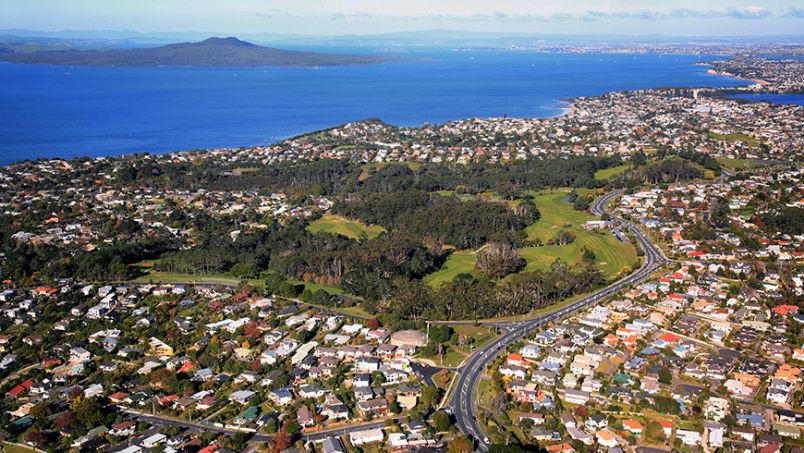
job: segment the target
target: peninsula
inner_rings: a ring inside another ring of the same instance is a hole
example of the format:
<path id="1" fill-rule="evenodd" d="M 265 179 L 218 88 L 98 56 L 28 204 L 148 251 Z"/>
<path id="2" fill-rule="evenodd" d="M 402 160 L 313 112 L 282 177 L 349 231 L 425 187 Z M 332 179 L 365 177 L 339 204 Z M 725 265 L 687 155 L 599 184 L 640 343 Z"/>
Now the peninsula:
<path id="1" fill-rule="evenodd" d="M 45 64 L 83 66 L 121 66 L 126 67 L 183 66 L 206 67 L 239 67 L 284 66 L 304 67 L 354 65 L 379 63 L 390 59 L 376 56 L 363 56 L 295 51 L 259 46 L 233 37 L 223 38 L 213 37 L 200 42 L 173 44 L 159 47 L 99 50 L 70 50 L 0 53 L 0 61 L 28 64 Z"/>

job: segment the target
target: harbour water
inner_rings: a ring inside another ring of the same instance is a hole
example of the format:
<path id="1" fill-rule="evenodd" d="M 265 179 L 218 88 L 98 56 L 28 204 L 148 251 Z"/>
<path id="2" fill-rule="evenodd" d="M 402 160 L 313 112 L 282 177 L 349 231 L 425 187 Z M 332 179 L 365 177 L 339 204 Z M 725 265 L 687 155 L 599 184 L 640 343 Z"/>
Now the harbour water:
<path id="1" fill-rule="evenodd" d="M 412 126 L 470 117 L 516 116 L 521 117 L 544 117 L 560 114 L 567 98 L 602 94 L 607 91 L 670 86 L 738 86 L 747 82 L 706 74 L 706 68 L 695 64 L 710 57 L 671 55 L 557 54 L 488 50 L 484 51 L 436 51 L 405 54 L 410 60 L 375 65 L 316 68 L 117 68 L 0 64 L 0 165 L 23 159 L 109 155 L 142 152 L 154 153 L 205 148 L 263 145 L 302 133 L 368 118 L 379 118 L 393 125 Z"/>

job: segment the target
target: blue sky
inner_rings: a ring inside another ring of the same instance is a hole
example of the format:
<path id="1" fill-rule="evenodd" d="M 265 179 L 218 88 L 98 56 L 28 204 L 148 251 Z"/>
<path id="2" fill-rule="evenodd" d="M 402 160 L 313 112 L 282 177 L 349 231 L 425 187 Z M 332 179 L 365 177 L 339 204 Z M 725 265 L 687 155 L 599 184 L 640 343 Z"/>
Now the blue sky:
<path id="1" fill-rule="evenodd" d="M 43 0 L 0 0 L 0 28 L 54 31 L 67 29 L 102 30 L 131 30 L 143 32 L 200 31 L 230 34 L 267 32 L 320 35 L 364 34 L 431 29 L 449 29 L 474 31 L 584 34 L 609 33 L 621 34 L 710 35 L 753 35 L 804 34 L 804 0 L 750 0 L 746 2 L 731 0 L 409 0 L 400 1 L 378 0 Z"/>

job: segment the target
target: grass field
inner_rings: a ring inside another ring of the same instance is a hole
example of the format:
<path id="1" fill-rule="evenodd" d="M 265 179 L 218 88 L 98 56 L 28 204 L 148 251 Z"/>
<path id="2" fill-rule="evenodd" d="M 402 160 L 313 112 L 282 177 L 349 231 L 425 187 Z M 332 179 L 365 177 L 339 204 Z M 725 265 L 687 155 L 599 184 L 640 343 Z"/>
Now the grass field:
<path id="1" fill-rule="evenodd" d="M 567 189 L 546 191 L 535 194 L 535 202 L 541 213 L 540 219 L 526 230 L 530 239 L 539 239 L 545 243 L 563 230 L 570 231 L 576 235 L 575 241 L 566 245 L 550 245 L 522 248 L 521 252 L 527 263 L 525 272 L 540 269 L 547 269 L 558 257 L 571 264 L 577 263 L 581 259 L 582 249 L 586 247 L 595 253 L 598 265 L 606 277 L 610 278 L 618 274 L 624 266 L 633 266 L 637 261 L 636 250 L 633 245 L 620 242 L 609 232 L 590 232 L 582 227 L 585 222 L 597 218 L 588 213 L 575 210 L 572 205 L 564 200 L 571 191 Z M 581 196 L 587 195 L 582 191 L 578 191 Z"/>
<path id="2" fill-rule="evenodd" d="M 229 274 L 187 274 L 157 271 L 152 269 L 148 269 L 146 274 L 134 280 L 135 282 L 146 283 L 152 282 L 159 283 L 214 284 L 236 286 L 242 279 L 237 278 Z M 259 287 L 263 286 L 263 281 L 258 279 L 250 279 L 249 282 L 254 285 Z"/>
<path id="3" fill-rule="evenodd" d="M 243 175 L 243 174 L 255 172 L 259 170 L 259 168 L 255 167 L 239 167 L 241 168 L 236 168 L 232 170 L 232 174 L 239 176 Z"/>
<path id="4" fill-rule="evenodd" d="M 711 131 L 707 133 L 709 138 L 715 140 L 721 140 L 731 142 L 739 141 L 751 145 L 757 145 L 761 143 L 760 139 L 741 133 L 720 134 Z"/>
<path id="5" fill-rule="evenodd" d="M 346 218 L 332 214 L 324 214 L 323 216 L 309 225 L 307 230 L 314 234 L 323 232 L 341 235 L 354 240 L 358 240 L 364 233 L 370 239 L 377 237 L 381 233 L 386 231 L 383 227 L 375 225 L 367 225 L 359 221 Z"/>
<path id="6" fill-rule="evenodd" d="M 481 380 L 478 384 L 477 392 L 478 396 L 477 400 L 479 405 L 484 405 L 493 398 L 496 394 L 492 392 L 492 382 L 488 380 Z"/>
<path id="7" fill-rule="evenodd" d="M 442 370 L 433 375 L 433 381 L 436 386 L 442 390 L 446 391 L 447 390 L 452 379 L 455 373 L 451 371 L 447 370 Z"/>
<path id="8" fill-rule="evenodd" d="M 533 193 L 535 203 L 540 212 L 539 220 L 526 228 L 529 240 L 538 239 L 544 242 L 554 237 L 563 229 L 572 230 L 580 229 L 585 222 L 594 218 L 591 214 L 575 210 L 570 202 L 563 201 L 571 193 L 571 189 L 558 189 L 537 192 Z M 584 196 L 589 192 L 581 190 L 578 195 Z"/>
<path id="9" fill-rule="evenodd" d="M 563 201 L 571 193 L 571 189 L 559 189 L 534 193 L 535 203 L 542 215 L 538 221 L 526 228 L 530 240 L 540 239 L 544 244 L 563 230 L 570 231 L 577 236 L 575 241 L 566 245 L 547 245 L 536 247 L 525 247 L 520 250 L 527 263 L 524 272 L 548 269 L 557 257 L 571 264 L 578 263 L 581 259 L 583 247 L 589 248 L 595 253 L 598 265 L 606 278 L 614 277 L 626 266 L 633 267 L 637 260 L 636 249 L 632 244 L 619 242 L 609 231 L 597 233 L 585 230 L 582 225 L 587 221 L 597 218 L 589 213 L 575 210 L 570 202 Z M 451 281 L 461 273 L 473 273 L 476 260 L 476 252 L 467 250 L 452 253 L 441 269 L 425 277 L 426 282 L 435 286 Z M 584 196 L 589 194 L 589 190 L 578 190 L 579 195 Z"/>
<path id="10" fill-rule="evenodd" d="M 493 330 L 490 330 L 488 326 L 478 325 L 477 326 L 471 325 L 456 325 L 452 326 L 456 333 L 463 335 L 474 340 L 474 347 L 483 346 L 495 337 Z M 467 351 L 470 348 L 466 347 Z"/>
<path id="11" fill-rule="evenodd" d="M 622 173 L 628 169 L 630 165 L 621 165 L 599 170 L 597 171 L 594 176 L 596 180 L 606 180 L 610 178 L 618 175 Z"/>
<path id="12" fill-rule="evenodd" d="M 717 162 L 722 165 L 730 169 L 736 170 L 756 168 L 762 165 L 752 160 L 746 159 L 738 159 L 720 158 L 716 158 Z"/>
<path id="13" fill-rule="evenodd" d="M 38 450 L 22 445 L 18 444 L 13 444 L 2 442 L 2 447 L 6 453 L 32 453 Z"/>
<path id="14" fill-rule="evenodd" d="M 558 258 L 570 264 L 574 264 L 580 261 L 583 247 L 590 249 L 595 253 L 598 266 L 606 278 L 615 277 L 626 266 L 633 267 L 637 260 L 636 250 L 632 245 L 618 241 L 612 234 L 608 232 L 601 234 L 580 230 L 582 231 L 573 231 L 576 235 L 576 240 L 571 244 L 559 246 L 555 245 L 536 247 L 527 247 L 520 250 L 527 263 L 524 272 L 531 272 L 537 270 L 546 270 Z"/>
<path id="15" fill-rule="evenodd" d="M 148 269 L 146 274 L 132 281 L 146 283 L 152 282 L 157 283 L 212 284 L 235 286 L 242 280 L 226 273 L 220 274 L 188 274 L 157 271 L 153 269 Z M 343 290 L 337 287 L 326 286 L 317 284 L 312 282 L 294 281 L 289 282 L 295 285 L 304 285 L 307 290 L 315 291 L 322 289 L 332 294 L 343 294 Z M 264 282 L 259 279 L 248 279 L 248 282 L 255 286 L 260 288 L 264 286 Z"/>
<path id="16" fill-rule="evenodd" d="M 460 346 L 451 344 L 447 345 L 442 358 L 437 354 L 432 356 L 422 357 L 431 361 L 438 366 L 442 366 L 455 367 L 461 365 L 463 362 L 475 348 L 485 345 L 492 340 L 495 336 L 493 328 L 482 325 L 472 326 L 474 325 L 451 325 L 455 332 L 466 337 L 468 341 L 470 337 L 474 342 L 474 346 L 464 345 Z"/>
<path id="17" fill-rule="evenodd" d="M 424 280 L 428 284 L 435 286 L 451 281 L 458 275 L 462 273 L 473 273 L 476 260 L 476 254 L 472 251 L 459 251 L 451 254 L 441 269 L 426 276 Z"/>

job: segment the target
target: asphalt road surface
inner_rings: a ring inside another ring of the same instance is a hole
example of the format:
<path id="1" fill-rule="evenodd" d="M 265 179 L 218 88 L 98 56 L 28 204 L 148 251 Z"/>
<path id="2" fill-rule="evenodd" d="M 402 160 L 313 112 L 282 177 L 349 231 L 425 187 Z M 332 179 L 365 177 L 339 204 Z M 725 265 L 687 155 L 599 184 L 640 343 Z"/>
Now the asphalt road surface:
<path id="1" fill-rule="evenodd" d="M 464 365 L 445 408 L 452 413 L 460 430 L 472 439 L 478 451 L 487 451 L 489 445 L 485 434 L 475 417 L 474 402 L 478 384 L 488 364 L 508 346 L 549 323 L 558 320 L 586 307 L 596 304 L 611 295 L 637 282 L 647 278 L 668 260 L 641 230 L 625 220 L 612 216 L 611 221 L 634 234 L 638 243 L 644 251 L 645 261 L 637 271 L 590 295 L 567 306 L 528 321 L 498 323 L 505 333 L 491 343 L 476 350 Z M 607 194 L 597 199 L 591 207 L 591 212 L 597 215 L 602 215 L 608 202 L 613 198 L 621 194 L 622 189 Z"/>
<path id="2" fill-rule="evenodd" d="M 449 400 L 444 407 L 453 415 L 460 430 L 467 435 L 475 442 L 477 451 L 488 451 L 485 434 L 474 416 L 474 398 L 480 378 L 488 364 L 509 345 L 549 323 L 567 316 L 581 309 L 597 303 L 620 290 L 648 277 L 668 260 L 646 235 L 632 224 L 616 217 L 610 219 L 622 228 L 632 231 L 645 254 L 645 262 L 636 272 L 572 304 L 531 320 L 523 321 L 497 323 L 503 334 L 493 342 L 476 350 L 463 365 Z M 152 415 L 127 409 L 122 410 L 135 418 L 160 426 L 181 426 L 186 428 L 231 435 L 241 430 L 205 422 L 191 421 L 157 415 Z M 339 436 L 355 431 L 383 427 L 386 421 L 377 421 L 301 435 L 305 441 L 318 441 L 331 436 Z M 591 208 L 591 212 L 597 215 L 602 215 L 606 205 L 611 199 L 621 194 L 622 190 L 609 193 L 596 200 Z M 272 438 L 271 434 L 255 433 L 251 430 L 248 434 L 253 434 L 252 441 L 267 442 Z M 432 370 L 427 367 L 419 367 L 426 380 L 431 380 Z"/>

